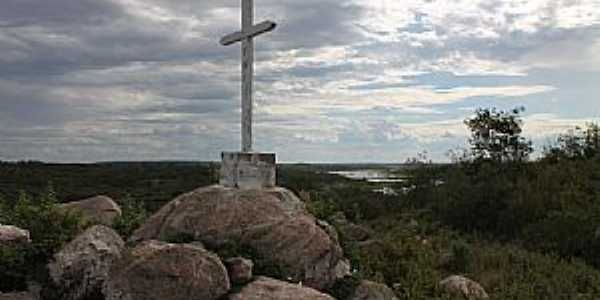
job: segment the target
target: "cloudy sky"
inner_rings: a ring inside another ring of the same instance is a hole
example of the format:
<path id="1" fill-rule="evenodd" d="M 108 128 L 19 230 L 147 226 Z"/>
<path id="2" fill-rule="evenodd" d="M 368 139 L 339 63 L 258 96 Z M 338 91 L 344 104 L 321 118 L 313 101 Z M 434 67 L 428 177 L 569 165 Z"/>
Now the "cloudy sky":
<path id="1" fill-rule="evenodd" d="M 276 151 L 281 162 L 400 162 L 425 150 L 434 160 L 445 161 L 447 150 L 465 145 L 467 134 L 462 121 L 478 107 L 510 108 L 523 105 L 527 110 L 524 115 L 526 135 L 536 141 L 538 148 L 551 142 L 555 134 L 600 118 L 600 0 L 344 0 L 256 0 L 256 22 L 271 19 L 280 25 L 275 32 L 259 37 L 256 47 L 255 149 L 263 151 Z M 219 38 L 240 28 L 240 0 L 0 0 L 0 160 L 32 159 L 62 162 L 82 162 L 118 160 L 218 160 L 222 150 L 238 150 L 240 141 L 239 46 L 222 47 L 218 43 Z"/>

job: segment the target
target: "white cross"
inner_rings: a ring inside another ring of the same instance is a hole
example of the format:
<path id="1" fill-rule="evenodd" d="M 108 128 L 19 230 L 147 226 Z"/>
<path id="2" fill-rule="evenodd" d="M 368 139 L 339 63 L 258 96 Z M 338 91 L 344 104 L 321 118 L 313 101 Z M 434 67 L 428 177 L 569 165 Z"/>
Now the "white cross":
<path id="1" fill-rule="evenodd" d="M 253 94 L 254 52 L 254 45 L 253 38 L 261 34 L 274 30 L 276 26 L 275 22 L 267 21 L 254 25 L 254 0 L 241 0 L 242 4 L 242 30 L 226 36 L 221 39 L 220 43 L 225 46 L 242 41 L 242 114 L 241 121 L 242 127 L 241 131 L 242 139 L 242 152 L 252 152 L 252 114 L 253 102 L 252 98 Z"/>

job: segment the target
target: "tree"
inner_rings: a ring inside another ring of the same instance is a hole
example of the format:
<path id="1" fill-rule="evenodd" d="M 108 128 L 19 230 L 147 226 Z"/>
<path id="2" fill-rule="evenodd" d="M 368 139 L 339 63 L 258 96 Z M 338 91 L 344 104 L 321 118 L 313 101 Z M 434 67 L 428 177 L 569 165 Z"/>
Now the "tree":
<path id="1" fill-rule="evenodd" d="M 564 159 L 589 159 L 597 155 L 600 150 L 600 126 L 597 124 L 591 123 L 584 129 L 578 126 L 574 129 L 565 134 L 560 135 L 557 140 L 557 145 L 546 150 L 545 159 L 553 161 Z"/>
<path id="2" fill-rule="evenodd" d="M 586 143 L 585 151 L 586 157 L 590 158 L 598 154 L 600 150 L 600 125 L 596 123 L 587 124 L 587 129 L 585 135 L 585 145 Z"/>
<path id="3" fill-rule="evenodd" d="M 522 121 L 519 114 L 525 110 L 521 107 L 508 111 L 498 110 L 495 108 L 483 108 L 477 109 L 474 117 L 465 120 L 465 124 L 471 132 L 471 137 L 469 140 L 471 147 L 471 154 L 475 160 L 490 160 L 498 162 L 521 161 L 527 160 L 530 154 L 533 152 L 532 143 L 528 140 L 521 136 L 522 130 Z"/>

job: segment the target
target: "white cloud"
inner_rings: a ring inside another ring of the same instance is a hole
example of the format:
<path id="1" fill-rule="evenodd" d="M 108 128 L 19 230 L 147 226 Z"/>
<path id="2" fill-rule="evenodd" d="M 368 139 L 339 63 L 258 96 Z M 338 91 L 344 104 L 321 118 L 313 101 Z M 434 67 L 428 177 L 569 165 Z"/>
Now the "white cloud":
<path id="1" fill-rule="evenodd" d="M 600 119 L 599 117 L 593 118 L 565 118 L 552 114 L 534 114 L 524 118 L 524 134 L 534 139 L 540 140 L 549 138 L 553 139 L 559 135 L 564 134 L 578 126 L 583 128 L 589 123 L 598 123 Z"/>
<path id="2" fill-rule="evenodd" d="M 555 89 L 549 86 L 512 86 L 490 87 L 462 87 L 450 89 L 437 90 L 426 86 L 391 88 L 373 91 L 360 91 L 348 90 L 349 86 L 353 85 L 354 81 L 347 82 L 339 81 L 322 88 L 323 92 L 317 98 L 310 101 L 294 98 L 282 103 L 265 105 L 264 112 L 276 115 L 298 115 L 310 116 L 330 111 L 356 111 L 380 108 L 395 109 L 400 109 L 416 113 L 421 112 L 429 113 L 435 110 L 428 107 L 435 105 L 444 105 L 457 102 L 475 97 L 518 97 L 549 92 Z"/>
<path id="3" fill-rule="evenodd" d="M 398 160 L 428 147 L 439 159 L 447 149 L 465 142 L 464 107 L 530 105 L 535 115 L 528 117 L 525 130 L 535 136 L 556 133 L 591 116 L 594 111 L 595 86 L 575 83 L 600 75 L 600 2 L 593 0 L 563 1 L 536 1 L 323 0 L 266 0 L 255 3 L 257 20 L 272 19 L 280 24 L 277 30 L 257 39 L 256 90 L 256 134 L 258 149 L 277 150 L 288 160 L 372 160 L 374 151 L 379 161 Z M 207 1 L 183 0 L 57 0 L 32 6 L 29 1 L 7 0 L 0 3 L 0 45 L 2 68 L 0 75 L 0 158 L 36 158 L 52 160 L 151 159 L 216 159 L 220 150 L 236 148 L 239 141 L 239 45 L 225 48 L 217 44 L 222 35 L 239 29 L 239 0 Z M 568 75 L 578 73 L 577 81 Z"/>
<path id="4" fill-rule="evenodd" d="M 531 67 L 552 69 L 565 70 L 575 70 L 600 71 L 600 38 L 600 36 L 588 44 L 584 43 L 575 37 L 564 41 L 550 42 L 544 47 L 527 54 L 521 58 L 521 62 L 526 63 Z M 597 32 L 600 34 L 600 30 Z"/>

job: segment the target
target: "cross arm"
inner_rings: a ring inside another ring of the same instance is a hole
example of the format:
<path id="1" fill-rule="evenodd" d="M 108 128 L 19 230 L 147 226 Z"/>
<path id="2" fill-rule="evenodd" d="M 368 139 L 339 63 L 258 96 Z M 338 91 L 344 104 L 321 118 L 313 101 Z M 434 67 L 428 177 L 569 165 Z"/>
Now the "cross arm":
<path id="1" fill-rule="evenodd" d="M 221 45 L 227 46 L 235 43 L 241 41 L 246 38 L 252 38 L 264 33 L 272 31 L 276 28 L 276 23 L 270 21 L 266 21 L 253 26 L 249 30 L 236 32 L 223 37 L 220 41 Z"/>

